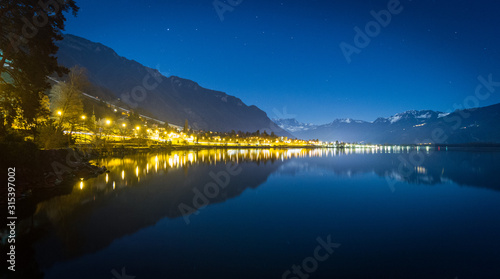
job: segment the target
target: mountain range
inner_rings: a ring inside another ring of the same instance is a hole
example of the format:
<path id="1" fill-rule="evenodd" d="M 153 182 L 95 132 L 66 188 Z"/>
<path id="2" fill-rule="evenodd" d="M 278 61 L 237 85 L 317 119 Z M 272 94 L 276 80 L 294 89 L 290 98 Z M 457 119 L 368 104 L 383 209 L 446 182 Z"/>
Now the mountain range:
<path id="1" fill-rule="evenodd" d="M 144 66 L 137 62 L 120 56 L 112 49 L 102 44 L 93 42 L 77 36 L 65 34 L 63 40 L 57 42 L 58 50 L 57 57 L 60 64 L 68 68 L 78 65 L 87 69 L 88 80 L 94 85 L 104 89 L 100 92 L 107 92 L 107 98 L 126 105 L 130 109 L 141 111 L 141 113 L 162 121 L 182 126 L 187 118 L 190 127 L 196 130 L 206 130 L 226 132 L 233 130 L 237 130 L 253 132 L 258 130 L 283 136 L 291 136 L 288 132 L 275 125 L 264 111 L 253 105 L 249 106 L 245 104 L 238 98 L 219 91 L 204 88 L 195 82 L 190 80 L 174 76 L 166 77 L 157 70 Z"/>
<path id="2" fill-rule="evenodd" d="M 196 130 L 206 130 L 228 132 L 232 130 L 253 132 L 258 130 L 283 136 L 328 141 L 354 142 L 383 144 L 446 143 L 452 144 L 469 143 L 500 143 L 500 104 L 474 109 L 459 110 L 449 113 L 427 110 L 411 110 L 385 118 L 381 117 L 372 122 L 350 119 L 337 119 L 330 123 L 321 125 L 301 123 L 294 119 L 269 119 L 266 113 L 257 107 L 244 104 L 240 99 L 222 92 L 204 88 L 194 81 L 174 76 L 166 77 L 157 70 L 120 56 L 112 49 L 102 44 L 66 33 L 63 40 L 56 42 L 59 49 L 57 56 L 60 64 L 69 68 L 78 65 L 87 69 L 88 80 L 99 90 L 99 97 L 162 121 L 182 126 L 187 118 L 190 127 Z"/>
<path id="3" fill-rule="evenodd" d="M 328 124 L 318 125 L 301 123 L 294 119 L 273 119 L 276 124 L 299 138 L 306 139 L 318 139 L 324 141 L 355 142 L 361 143 L 390 144 L 444 143 L 453 144 L 476 143 L 500 143 L 500 103 L 492 106 L 471 109 L 459 110 L 449 113 L 427 110 L 412 110 L 404 112 L 385 118 L 381 117 L 372 122 L 350 119 L 337 119 Z"/>

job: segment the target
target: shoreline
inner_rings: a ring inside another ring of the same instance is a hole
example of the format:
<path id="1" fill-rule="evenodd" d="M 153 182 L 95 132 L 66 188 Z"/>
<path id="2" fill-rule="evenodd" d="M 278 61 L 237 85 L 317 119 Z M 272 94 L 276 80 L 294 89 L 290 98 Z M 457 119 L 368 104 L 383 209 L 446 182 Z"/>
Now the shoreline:
<path id="1" fill-rule="evenodd" d="M 129 146 L 122 144 L 117 144 L 108 146 L 95 148 L 82 146 L 74 148 L 97 157 L 101 157 L 121 155 L 126 155 L 142 153 L 187 150 L 199 150 L 210 149 L 210 150 L 219 149 L 223 150 L 230 149 L 282 149 L 320 149 L 324 148 L 331 149 L 349 149 L 349 146 L 332 146 L 327 145 L 323 146 L 309 145 L 273 145 L 275 146 L 262 145 L 258 146 L 254 145 L 244 146 L 240 145 L 236 146 L 232 145 L 164 145 L 134 146 Z M 358 145 L 358 147 L 367 148 L 372 148 L 372 146 L 380 146 L 378 147 L 392 146 L 429 147 L 439 149 L 446 149 L 446 148 L 455 150 L 460 149 L 478 149 L 482 150 L 487 149 L 500 150 L 500 144 L 494 143 L 467 143 L 465 144 L 387 144 L 365 145 Z"/>
<path id="2" fill-rule="evenodd" d="M 134 147 L 130 148 L 120 144 L 110 147 L 105 147 L 94 149 L 89 149 L 89 153 L 95 155 L 99 156 L 104 156 L 122 154 L 128 154 L 145 153 L 161 151 L 168 151 L 191 150 L 218 149 L 285 149 L 293 149 L 302 148 L 309 149 L 326 148 L 322 146 L 229 146 L 223 145 L 219 146 L 207 145 L 170 145 L 166 146 L 162 145 L 153 145 L 146 147 L 142 147 L 138 148 Z M 79 150 L 83 151 L 87 150 L 87 148 L 79 149 Z"/>
<path id="3" fill-rule="evenodd" d="M 287 146 L 231 146 L 223 145 L 219 146 L 207 145 L 152 145 L 139 148 L 135 147 L 128 147 L 121 145 L 116 145 L 97 148 L 91 148 L 83 146 L 61 149 L 37 150 L 32 158 L 29 158 L 30 164 L 25 166 L 21 161 L 10 165 L 16 168 L 20 177 L 16 186 L 16 199 L 22 199 L 38 191 L 56 191 L 60 188 L 66 188 L 65 185 L 70 184 L 72 185 L 80 180 L 85 180 L 96 177 L 107 172 L 106 166 L 97 166 L 90 163 L 91 160 L 108 157 L 109 156 L 113 157 L 138 154 L 161 152 L 197 150 L 223 150 L 236 149 L 241 150 L 246 149 L 263 150 L 276 149 L 280 150 L 289 149 L 341 149 L 339 150 L 349 149 L 348 146 L 335 147 L 331 146 L 312 146 L 314 145 L 300 146 L 293 145 Z M 437 150 L 444 151 L 469 151 L 500 152 L 500 144 L 449 144 L 419 145 L 414 144 L 404 146 L 419 147 L 430 147 Z M 7 194 L 4 188 L 0 194 L 0 204 L 7 200 L 3 198 Z M 381 147 L 394 145 L 376 145 Z"/>

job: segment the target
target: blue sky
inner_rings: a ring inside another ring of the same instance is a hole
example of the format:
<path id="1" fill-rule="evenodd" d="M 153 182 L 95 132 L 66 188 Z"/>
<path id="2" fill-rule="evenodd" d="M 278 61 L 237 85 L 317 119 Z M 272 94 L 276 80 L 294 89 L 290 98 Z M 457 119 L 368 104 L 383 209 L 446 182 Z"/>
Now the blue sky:
<path id="1" fill-rule="evenodd" d="M 480 76 L 493 75 L 493 80 L 500 81 L 500 16 L 500 4 L 494 1 L 420 1 L 400 0 L 401 12 L 393 15 L 389 24 L 373 36 L 369 44 L 351 57 L 352 62 L 348 63 L 339 45 L 343 42 L 354 46 L 355 27 L 362 29 L 375 18 L 369 13 L 388 9 L 388 3 L 396 0 L 322 1 L 281 1 L 245 0 L 223 14 L 224 20 L 220 18 L 211 0 L 187 1 L 183 0 L 107 1 L 86 0 L 77 2 L 81 9 L 77 18 L 68 15 L 66 32 L 102 43 L 112 48 L 120 55 L 159 70 L 166 75 L 174 75 L 194 80 L 204 87 L 225 92 L 240 98 L 248 105 L 256 105 L 268 113 L 269 117 L 294 117 L 300 121 L 320 124 L 330 122 L 337 118 L 351 118 L 371 121 L 380 116 L 388 116 L 410 109 L 429 109 L 452 112 L 455 104 L 462 104 L 467 97 L 474 94 Z M 479 103 L 480 107 L 500 102 L 500 89 L 489 98 Z"/>

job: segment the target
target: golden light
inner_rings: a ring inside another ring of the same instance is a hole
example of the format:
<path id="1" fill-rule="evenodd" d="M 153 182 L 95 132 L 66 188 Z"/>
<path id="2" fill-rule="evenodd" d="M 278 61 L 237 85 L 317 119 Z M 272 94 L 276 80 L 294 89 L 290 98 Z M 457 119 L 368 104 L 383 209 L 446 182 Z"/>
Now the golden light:
<path id="1" fill-rule="evenodd" d="M 137 126 L 136 129 L 138 131 L 141 129 L 140 126 Z"/>
<path id="2" fill-rule="evenodd" d="M 125 127 L 126 127 L 126 123 L 123 123 L 122 126 Z"/>
<path id="3" fill-rule="evenodd" d="M 62 111 L 57 111 L 57 113 L 60 117 L 62 115 Z"/>
<path id="4" fill-rule="evenodd" d="M 80 189 L 83 189 L 84 184 L 82 180 L 80 183 Z"/>
<path id="5" fill-rule="evenodd" d="M 85 120 L 86 118 L 85 114 L 84 116 L 83 114 L 81 117 L 82 120 Z"/>
<path id="6" fill-rule="evenodd" d="M 106 120 L 106 124 L 109 125 L 111 124 L 111 121 L 110 120 Z"/>

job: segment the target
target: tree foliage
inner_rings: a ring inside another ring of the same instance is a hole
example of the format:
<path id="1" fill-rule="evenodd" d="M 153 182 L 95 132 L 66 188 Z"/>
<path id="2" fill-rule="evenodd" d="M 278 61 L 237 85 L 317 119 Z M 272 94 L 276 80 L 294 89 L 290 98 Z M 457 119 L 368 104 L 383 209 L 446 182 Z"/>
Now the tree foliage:
<path id="1" fill-rule="evenodd" d="M 188 133 L 189 132 L 189 128 L 188 121 L 186 118 L 185 121 L 183 131 L 184 133 Z"/>
<path id="2" fill-rule="evenodd" d="M 40 126 L 39 131 L 39 135 L 36 140 L 37 145 L 42 148 L 47 149 L 51 149 L 65 147 L 68 140 L 68 136 L 64 135 L 62 131 L 56 127 L 53 123 L 47 123 Z"/>
<path id="3" fill-rule="evenodd" d="M 59 128 L 65 127 L 73 131 L 76 126 L 82 123 L 83 107 L 81 93 L 89 84 L 86 74 L 86 69 L 76 66 L 71 68 L 67 81 L 59 83 L 53 87 L 50 93 L 52 109 L 54 112 L 55 116 L 59 118 L 58 124 Z"/>
<path id="4" fill-rule="evenodd" d="M 21 117 L 29 124 L 34 124 L 42 108 L 41 101 L 46 90 L 51 87 L 46 78 L 54 73 L 61 75 L 67 73 L 67 69 L 58 65 L 56 55 L 58 48 L 54 42 L 63 38 L 61 32 L 64 28 L 65 17 L 64 13 L 71 11 L 75 17 L 78 9 L 74 0 L 0 0 L 0 7 L 0 126 L 4 126 L 10 127 L 16 117 Z M 5 127 L 0 128 L 5 131 Z"/>

